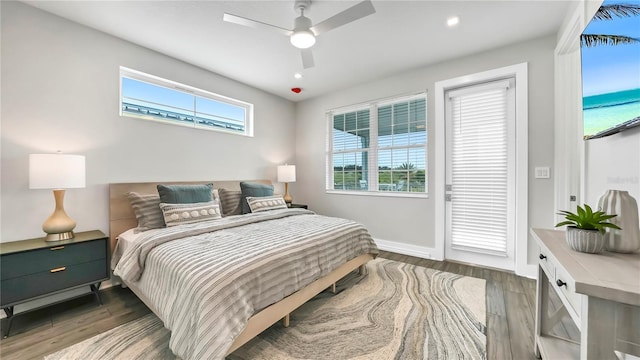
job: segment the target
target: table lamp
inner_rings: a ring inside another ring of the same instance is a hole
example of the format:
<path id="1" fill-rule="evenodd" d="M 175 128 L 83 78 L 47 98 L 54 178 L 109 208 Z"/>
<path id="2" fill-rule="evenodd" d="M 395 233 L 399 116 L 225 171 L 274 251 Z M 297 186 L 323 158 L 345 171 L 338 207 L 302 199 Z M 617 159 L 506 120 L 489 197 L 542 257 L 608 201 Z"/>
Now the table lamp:
<path id="1" fill-rule="evenodd" d="M 277 178 L 278 182 L 285 182 L 285 192 L 284 199 L 288 206 L 290 206 L 292 202 L 292 198 L 288 191 L 288 182 L 296 182 L 296 176 L 295 165 L 290 165 L 284 164 L 286 165 L 279 165 L 277 169 Z"/>
<path id="2" fill-rule="evenodd" d="M 81 155 L 59 154 L 29 154 L 29 185 L 30 189 L 53 189 L 55 201 L 55 209 L 53 213 L 44 223 L 42 228 L 46 234 L 45 241 L 58 241 L 74 238 L 73 230 L 77 223 L 67 215 L 63 205 L 65 189 L 72 188 L 85 188 L 85 157 Z"/>

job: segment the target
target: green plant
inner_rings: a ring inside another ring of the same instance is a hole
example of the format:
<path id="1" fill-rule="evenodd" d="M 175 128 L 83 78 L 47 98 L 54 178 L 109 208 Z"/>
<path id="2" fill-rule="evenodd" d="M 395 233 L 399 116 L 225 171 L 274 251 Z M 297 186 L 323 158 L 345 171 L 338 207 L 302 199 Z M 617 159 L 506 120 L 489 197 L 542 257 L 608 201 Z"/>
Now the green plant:
<path id="1" fill-rule="evenodd" d="M 593 211 L 589 205 L 585 204 L 583 208 L 578 205 L 577 208 L 577 214 L 568 211 L 562 210 L 557 214 L 564 215 L 566 220 L 555 225 L 557 227 L 567 225 L 575 226 L 576 228 L 586 230 L 597 230 L 602 233 L 605 233 L 605 228 L 622 229 L 615 224 L 606 221 L 617 216 L 616 214 L 608 215 L 601 211 Z"/>

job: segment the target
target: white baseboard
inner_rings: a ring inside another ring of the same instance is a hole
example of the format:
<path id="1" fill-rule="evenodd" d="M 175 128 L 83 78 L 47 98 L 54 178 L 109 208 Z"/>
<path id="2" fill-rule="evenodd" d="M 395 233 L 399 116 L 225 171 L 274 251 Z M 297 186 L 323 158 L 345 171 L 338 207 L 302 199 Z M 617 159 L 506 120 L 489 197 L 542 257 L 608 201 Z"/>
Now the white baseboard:
<path id="1" fill-rule="evenodd" d="M 379 239 L 374 239 L 380 250 L 392 252 L 405 255 L 413 256 L 426 259 L 433 259 L 434 248 L 425 247 L 421 246 L 391 241 Z"/>
<path id="2" fill-rule="evenodd" d="M 413 256 L 426 259 L 436 260 L 433 254 L 436 254 L 436 249 L 432 248 L 409 244 L 379 239 L 374 239 L 380 250 L 392 252 L 405 255 Z M 537 279 L 537 265 L 527 264 L 527 265 L 519 267 L 516 272 L 517 275 L 533 279 Z"/>
<path id="3" fill-rule="evenodd" d="M 537 278 L 537 265 L 529 264 L 525 265 L 520 267 L 521 268 L 516 269 L 516 275 L 521 276 L 536 280 Z"/>

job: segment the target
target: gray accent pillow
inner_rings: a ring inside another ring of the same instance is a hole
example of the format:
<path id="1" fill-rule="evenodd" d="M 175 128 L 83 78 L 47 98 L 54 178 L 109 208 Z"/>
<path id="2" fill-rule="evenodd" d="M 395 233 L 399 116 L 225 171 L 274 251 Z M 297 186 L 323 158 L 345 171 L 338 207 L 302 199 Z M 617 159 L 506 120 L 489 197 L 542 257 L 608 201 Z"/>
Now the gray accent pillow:
<path id="1" fill-rule="evenodd" d="M 257 183 L 244 182 L 240 182 L 240 184 L 242 195 L 242 213 L 245 214 L 252 212 L 246 200 L 247 197 L 258 197 L 273 196 L 274 190 L 273 185 L 269 185 Z"/>
<path id="2" fill-rule="evenodd" d="M 161 203 L 177 204 L 196 203 L 209 202 L 213 200 L 212 194 L 213 186 L 212 184 L 194 185 L 165 185 L 159 184 L 157 188 Z"/>
<path id="3" fill-rule="evenodd" d="M 242 207 L 241 205 L 242 195 L 241 191 L 222 189 L 221 187 L 218 191 L 223 216 L 238 215 L 242 215 Z"/>
<path id="4" fill-rule="evenodd" d="M 160 197 L 155 194 L 140 194 L 136 192 L 129 192 L 127 196 L 130 204 L 138 222 L 138 226 L 134 229 L 134 233 L 138 233 L 147 230 L 165 227 L 164 217 L 161 209 L 160 208 Z"/>
<path id="5" fill-rule="evenodd" d="M 178 225 L 214 220 L 222 218 L 219 205 L 216 201 L 209 201 L 211 202 L 196 203 L 176 204 L 160 203 L 160 207 L 162 210 L 167 227 Z"/>
<path id="6" fill-rule="evenodd" d="M 246 199 L 252 213 L 274 210 L 279 209 L 286 209 L 288 208 L 286 203 L 281 195 L 276 196 L 258 197 L 247 197 Z"/>

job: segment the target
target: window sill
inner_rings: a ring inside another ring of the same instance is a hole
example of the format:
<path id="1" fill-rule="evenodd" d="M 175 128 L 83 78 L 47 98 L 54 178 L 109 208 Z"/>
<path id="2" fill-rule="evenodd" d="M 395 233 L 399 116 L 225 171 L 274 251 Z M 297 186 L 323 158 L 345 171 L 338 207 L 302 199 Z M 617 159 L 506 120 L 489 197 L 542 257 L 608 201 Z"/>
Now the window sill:
<path id="1" fill-rule="evenodd" d="M 428 193 L 410 193 L 402 192 L 380 191 L 360 191 L 338 190 L 327 190 L 325 191 L 327 194 L 348 195 L 364 196 L 383 197 L 410 198 L 419 198 L 424 199 L 429 198 Z"/>

